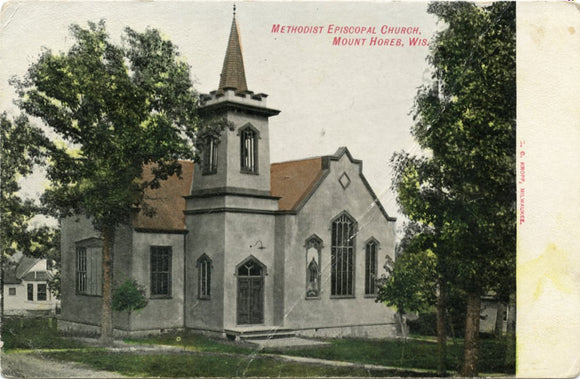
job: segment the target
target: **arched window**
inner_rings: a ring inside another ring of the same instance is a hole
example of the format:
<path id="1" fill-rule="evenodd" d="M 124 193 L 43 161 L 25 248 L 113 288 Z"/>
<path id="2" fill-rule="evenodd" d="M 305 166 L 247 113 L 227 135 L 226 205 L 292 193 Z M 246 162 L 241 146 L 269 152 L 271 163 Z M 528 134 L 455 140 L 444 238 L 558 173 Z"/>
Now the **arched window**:
<path id="1" fill-rule="evenodd" d="M 204 253 L 197 261 L 198 275 L 198 299 L 211 299 L 211 280 L 212 262 L 210 258 Z"/>
<path id="2" fill-rule="evenodd" d="M 217 173 L 218 151 L 217 147 L 218 147 L 219 140 L 216 138 L 212 138 L 210 137 L 205 144 L 203 153 L 202 164 L 202 173 L 205 175 L 213 174 Z"/>
<path id="3" fill-rule="evenodd" d="M 331 296 L 342 297 L 350 297 L 354 296 L 354 259 L 355 235 L 356 223 L 354 219 L 344 212 L 332 221 L 331 270 Z"/>
<path id="4" fill-rule="evenodd" d="M 365 295 L 375 295 L 377 290 L 376 282 L 377 276 L 377 255 L 379 247 L 379 243 L 373 237 L 365 244 Z"/>
<path id="5" fill-rule="evenodd" d="M 249 125 L 240 130 L 241 158 L 241 171 L 247 173 L 258 173 L 258 132 L 252 127 Z"/>
<path id="6" fill-rule="evenodd" d="M 321 265 L 320 263 L 321 257 L 322 241 L 317 235 L 313 235 L 307 239 L 305 244 L 306 252 L 306 298 L 319 298 L 320 294 L 320 269 Z"/>

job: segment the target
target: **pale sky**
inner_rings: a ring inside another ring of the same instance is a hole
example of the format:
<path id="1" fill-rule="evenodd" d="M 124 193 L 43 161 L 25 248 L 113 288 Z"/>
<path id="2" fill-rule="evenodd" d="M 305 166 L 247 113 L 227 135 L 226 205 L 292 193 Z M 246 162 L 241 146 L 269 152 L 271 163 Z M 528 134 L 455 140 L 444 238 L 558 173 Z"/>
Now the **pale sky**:
<path id="1" fill-rule="evenodd" d="M 426 2 L 353 3 L 347 2 L 237 2 L 237 16 L 242 42 L 247 81 L 250 91 L 268 93 L 268 106 L 281 110 L 281 114 L 270 119 L 271 162 L 277 162 L 332 154 L 341 146 L 347 146 L 354 157 L 363 160 L 363 172 L 389 214 L 400 218 L 393 194 L 390 189 L 391 173 L 388 163 L 394 151 L 417 151 L 408 130 L 413 122 L 409 114 L 417 88 L 430 77 L 425 59 L 429 49 L 425 46 L 409 46 L 409 37 L 430 38 L 436 27 L 436 18 L 426 13 Z M 0 108 L 14 115 L 18 112 L 13 105 L 14 89 L 7 84 L 12 75 L 22 76 L 30 64 L 36 61 L 43 47 L 56 51 L 64 51 L 73 43 L 67 27 L 71 24 L 105 19 L 110 36 L 117 41 L 126 25 L 139 31 L 149 26 L 158 29 L 178 46 L 181 53 L 190 65 L 196 89 L 204 94 L 217 88 L 232 18 L 232 2 L 192 2 L 186 1 L 128 2 L 44 2 L 8 2 L 3 8 L 0 39 Z M 323 26 L 321 34 L 286 34 L 272 33 L 273 24 L 304 26 Z M 329 25 L 376 27 L 376 34 L 348 35 L 327 33 Z M 418 27 L 421 35 L 383 35 L 380 28 L 384 25 L 398 27 Z M 333 46 L 334 36 L 368 39 L 363 46 Z M 370 37 L 385 38 L 400 38 L 405 46 L 370 46 Z M 29 193 L 38 193 L 42 186 L 42 179 L 25 189 Z"/>

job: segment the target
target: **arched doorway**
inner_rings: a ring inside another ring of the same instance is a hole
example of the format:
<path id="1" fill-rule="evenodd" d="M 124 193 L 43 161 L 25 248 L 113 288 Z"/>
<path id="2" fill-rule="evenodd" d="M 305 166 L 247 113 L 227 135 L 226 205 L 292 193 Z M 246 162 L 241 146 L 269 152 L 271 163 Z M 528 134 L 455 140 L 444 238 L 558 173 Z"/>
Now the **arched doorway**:
<path id="1" fill-rule="evenodd" d="M 264 321 L 264 284 L 265 266 L 258 260 L 254 257 L 250 257 L 237 266 L 236 272 L 238 277 L 237 306 L 237 324 L 262 324 Z"/>

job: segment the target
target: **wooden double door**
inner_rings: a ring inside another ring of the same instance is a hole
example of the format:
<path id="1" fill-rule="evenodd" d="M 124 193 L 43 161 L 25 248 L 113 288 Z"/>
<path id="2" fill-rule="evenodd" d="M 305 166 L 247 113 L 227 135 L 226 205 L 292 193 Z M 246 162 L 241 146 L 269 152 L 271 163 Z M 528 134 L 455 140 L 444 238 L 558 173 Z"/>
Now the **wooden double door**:
<path id="1" fill-rule="evenodd" d="M 237 324 L 262 324 L 264 321 L 264 282 L 263 269 L 259 263 L 254 261 L 250 261 L 238 267 L 237 314 Z"/>

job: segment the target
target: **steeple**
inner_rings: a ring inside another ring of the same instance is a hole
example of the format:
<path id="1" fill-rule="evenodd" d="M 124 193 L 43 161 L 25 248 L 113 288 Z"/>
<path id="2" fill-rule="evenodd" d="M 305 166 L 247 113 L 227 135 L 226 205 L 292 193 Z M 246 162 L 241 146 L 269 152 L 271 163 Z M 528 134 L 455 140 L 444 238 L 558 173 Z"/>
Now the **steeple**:
<path id="1" fill-rule="evenodd" d="M 248 91 L 245 75 L 241 43 L 239 35 L 235 12 L 236 8 L 234 3 L 234 12 L 231 27 L 230 35 L 220 78 L 219 89 L 222 91 L 227 88 L 233 88 L 238 92 Z"/>

